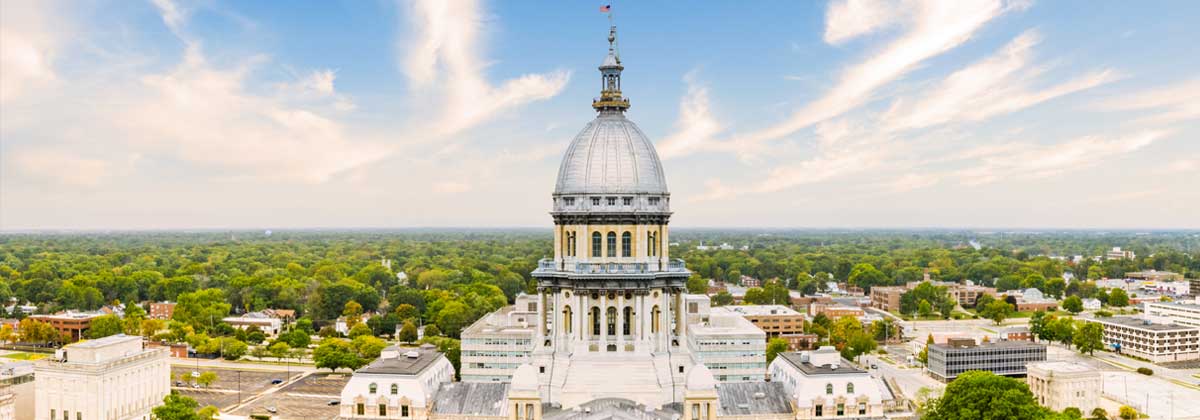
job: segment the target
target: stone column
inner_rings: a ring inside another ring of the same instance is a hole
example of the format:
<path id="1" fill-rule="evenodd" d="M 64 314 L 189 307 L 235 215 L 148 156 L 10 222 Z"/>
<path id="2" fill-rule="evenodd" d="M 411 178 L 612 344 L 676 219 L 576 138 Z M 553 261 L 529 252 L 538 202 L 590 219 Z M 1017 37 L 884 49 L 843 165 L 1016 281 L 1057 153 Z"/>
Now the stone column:
<path id="1" fill-rule="evenodd" d="M 607 343 L 607 292 L 602 292 L 600 299 L 599 317 L 600 337 L 600 351 L 605 351 L 605 347 Z"/>
<path id="2" fill-rule="evenodd" d="M 585 327 L 589 314 L 587 310 L 585 295 L 581 295 L 576 292 L 576 297 L 579 304 L 576 312 L 576 324 L 578 328 L 576 330 L 578 339 L 581 341 L 585 340 L 587 333 Z"/>
<path id="3" fill-rule="evenodd" d="M 633 333 L 634 341 L 638 342 L 643 340 L 642 332 L 642 321 L 645 317 L 644 306 L 644 296 L 640 294 L 635 294 L 633 306 L 636 307 L 633 322 Z"/>
<path id="4" fill-rule="evenodd" d="M 537 307 L 537 323 L 536 330 L 537 332 L 535 342 L 535 348 L 539 348 L 543 347 L 545 339 L 544 334 L 546 330 L 546 308 L 545 310 L 546 291 L 542 290 L 538 290 Z"/>
<path id="5" fill-rule="evenodd" d="M 685 302 L 682 291 L 675 293 L 676 299 L 676 329 L 675 333 L 680 339 L 682 342 L 682 337 L 686 329 L 685 322 L 685 312 L 686 314 Z"/>
<path id="6" fill-rule="evenodd" d="M 617 297 L 617 309 L 616 313 L 617 319 L 616 323 L 617 343 L 617 347 L 618 351 L 624 351 L 624 328 L 623 330 L 625 320 L 624 311 L 624 294 L 619 294 Z"/>
<path id="7" fill-rule="evenodd" d="M 661 294 L 659 321 L 658 339 L 660 347 L 660 351 L 664 351 L 668 348 L 669 342 L 669 330 L 670 326 L 669 319 L 670 310 L 669 301 L 669 295 L 667 289 L 662 289 Z"/>

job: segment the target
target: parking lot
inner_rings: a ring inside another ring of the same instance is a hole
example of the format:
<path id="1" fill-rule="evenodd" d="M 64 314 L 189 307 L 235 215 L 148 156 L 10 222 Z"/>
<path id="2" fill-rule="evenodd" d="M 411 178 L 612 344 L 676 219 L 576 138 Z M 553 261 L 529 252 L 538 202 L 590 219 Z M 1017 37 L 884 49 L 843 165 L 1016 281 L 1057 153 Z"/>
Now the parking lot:
<path id="1" fill-rule="evenodd" d="M 241 400 L 247 400 L 272 387 L 271 380 L 288 380 L 287 372 L 276 372 L 249 370 L 239 370 L 201 367 L 198 372 L 202 373 L 211 371 L 217 375 L 217 380 L 208 387 L 198 387 L 194 384 L 190 386 L 183 382 L 181 387 L 180 375 L 197 372 L 196 368 L 187 366 L 172 366 L 172 389 L 177 390 L 184 395 L 194 399 L 202 406 L 213 405 L 219 408 L 226 408 L 239 402 L 239 390 Z M 299 373 L 292 373 L 293 377 Z"/>
<path id="2" fill-rule="evenodd" d="M 278 419 L 306 419 L 310 420 L 333 419 L 339 415 L 340 405 L 330 405 L 330 401 L 339 401 L 341 391 L 349 379 L 349 375 L 321 373 L 315 373 L 272 393 L 266 394 L 234 411 L 234 415 L 269 414 Z M 269 412 L 273 409 L 274 413 Z"/>

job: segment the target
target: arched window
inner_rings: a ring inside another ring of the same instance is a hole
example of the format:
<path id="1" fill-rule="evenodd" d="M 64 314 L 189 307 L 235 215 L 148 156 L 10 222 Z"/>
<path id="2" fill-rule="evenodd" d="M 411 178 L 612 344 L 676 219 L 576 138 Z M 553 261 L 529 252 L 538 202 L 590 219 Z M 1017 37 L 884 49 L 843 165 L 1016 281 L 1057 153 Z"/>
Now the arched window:
<path id="1" fill-rule="evenodd" d="M 832 395 L 834 391 L 833 392 L 834 388 L 832 384 L 827 384 L 826 387 L 826 394 L 828 395 Z"/>
<path id="2" fill-rule="evenodd" d="M 572 333 L 573 327 L 571 306 L 564 306 L 563 313 L 563 320 L 565 332 L 569 334 Z"/>
<path id="3" fill-rule="evenodd" d="M 657 237 L 656 233 L 652 232 L 647 232 L 647 256 L 657 256 Z"/>
<path id="4" fill-rule="evenodd" d="M 630 257 L 632 253 L 631 252 L 631 232 L 624 232 L 622 235 L 622 250 L 621 257 Z"/>
<path id="5" fill-rule="evenodd" d="M 592 236 L 592 257 L 597 258 L 601 257 L 602 247 L 602 234 L 599 232 L 594 232 Z"/>
<path id="6" fill-rule="evenodd" d="M 390 393 L 393 395 L 398 395 L 398 385 L 396 384 L 392 384 L 390 388 Z"/>
<path id="7" fill-rule="evenodd" d="M 607 234 L 607 257 L 617 257 L 617 237 L 614 231 Z"/>
<path id="8" fill-rule="evenodd" d="M 369 386 L 369 393 L 372 394 L 376 394 L 377 390 L 377 384 L 375 383 L 371 383 Z"/>
<path id="9" fill-rule="evenodd" d="M 854 392 L 854 384 L 852 383 L 848 383 L 846 389 L 847 394 L 853 394 Z"/>
<path id="10" fill-rule="evenodd" d="M 597 307 L 592 307 L 591 311 L 592 325 L 592 336 L 600 336 L 600 309 Z"/>
<path id="11" fill-rule="evenodd" d="M 617 335 L 616 327 L 617 315 L 617 311 L 615 307 L 609 307 L 606 312 L 607 334 L 610 335 Z"/>
<path id="12" fill-rule="evenodd" d="M 631 332 L 631 328 L 633 320 L 633 314 L 632 307 L 625 307 L 623 310 L 622 335 L 629 335 Z"/>

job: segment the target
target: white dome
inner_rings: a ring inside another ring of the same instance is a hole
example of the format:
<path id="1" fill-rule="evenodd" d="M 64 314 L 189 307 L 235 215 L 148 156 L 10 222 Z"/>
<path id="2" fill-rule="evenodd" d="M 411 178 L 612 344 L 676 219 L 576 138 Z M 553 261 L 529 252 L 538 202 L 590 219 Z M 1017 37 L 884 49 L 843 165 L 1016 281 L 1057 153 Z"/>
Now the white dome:
<path id="1" fill-rule="evenodd" d="M 662 165 L 653 144 L 634 123 L 619 113 L 602 113 L 582 130 L 568 147 L 560 167 L 555 190 L 555 194 L 667 194 L 668 190 Z"/>
<path id="2" fill-rule="evenodd" d="M 688 390 L 693 390 L 698 391 L 715 389 L 716 382 L 714 377 L 707 367 L 703 364 L 696 364 L 689 369 L 685 383 Z"/>
<path id="3" fill-rule="evenodd" d="M 512 379 L 511 386 L 513 390 L 521 390 L 538 391 L 538 373 L 534 366 L 527 364 L 522 364 L 516 369 Z"/>

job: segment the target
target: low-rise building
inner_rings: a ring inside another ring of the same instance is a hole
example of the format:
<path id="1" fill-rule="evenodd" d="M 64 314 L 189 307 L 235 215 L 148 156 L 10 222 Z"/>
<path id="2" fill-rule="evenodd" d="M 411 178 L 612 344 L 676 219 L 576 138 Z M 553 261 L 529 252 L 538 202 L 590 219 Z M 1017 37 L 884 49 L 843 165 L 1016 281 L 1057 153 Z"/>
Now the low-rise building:
<path id="1" fill-rule="evenodd" d="M 768 339 L 784 335 L 803 334 L 804 315 L 784 305 L 738 305 L 720 307 L 720 310 L 729 311 L 741 316 L 766 333 Z"/>
<path id="2" fill-rule="evenodd" d="M 816 349 L 820 341 L 818 334 L 806 333 L 797 333 L 795 334 L 782 334 L 778 337 L 784 339 L 788 342 L 788 351 L 794 351 L 807 350 Z"/>
<path id="3" fill-rule="evenodd" d="M 149 304 L 148 318 L 159 319 L 164 320 L 172 318 L 176 303 L 164 301 L 162 302 L 153 302 Z"/>
<path id="4" fill-rule="evenodd" d="M 29 318 L 49 324 L 56 329 L 72 342 L 77 341 L 85 337 L 87 331 L 90 327 L 92 320 L 106 314 L 99 312 L 87 312 L 68 311 L 56 314 L 31 315 Z"/>
<path id="5" fill-rule="evenodd" d="M 1184 280 L 1184 276 L 1182 274 L 1169 271 L 1145 270 L 1146 271 L 1128 272 L 1124 273 L 1126 278 L 1138 280 L 1145 280 L 1163 282 L 1171 282 Z"/>
<path id="6" fill-rule="evenodd" d="M 1099 406 L 1103 390 L 1102 378 L 1098 370 L 1083 364 L 1057 361 L 1028 363 L 1026 382 L 1038 403 L 1055 411 L 1062 411 L 1069 407 L 1076 407 L 1083 413 L 1091 413 L 1093 409 Z"/>
<path id="7" fill-rule="evenodd" d="M 713 309 L 707 322 L 688 325 L 687 337 L 692 354 L 711 371 L 719 382 L 761 381 L 766 375 L 766 333 L 739 314 L 728 310 L 726 306 Z"/>
<path id="8" fill-rule="evenodd" d="M 1192 303 L 1152 301 L 1143 302 L 1143 312 L 1145 317 L 1155 323 L 1168 324 L 1172 323 L 1187 326 L 1200 327 L 1200 305 Z"/>
<path id="9" fill-rule="evenodd" d="M 1116 352 L 1128 354 L 1147 359 L 1155 363 L 1199 359 L 1200 355 L 1200 327 L 1175 324 L 1154 323 L 1150 320 L 1131 317 L 1090 318 L 1089 322 L 1099 323 L 1104 329 L 1103 343 Z"/>
<path id="10" fill-rule="evenodd" d="M 819 314 L 824 314 L 827 318 L 835 319 L 848 316 L 858 318 L 863 317 L 866 313 L 861 307 L 838 304 L 814 304 L 809 306 L 809 315 L 814 317 Z"/>
<path id="11" fill-rule="evenodd" d="M 890 312 L 899 312 L 902 295 L 907 292 L 907 288 L 899 286 L 889 286 L 887 287 L 874 287 L 870 288 L 871 306 L 874 308 Z"/>
<path id="12" fill-rule="evenodd" d="M 385 418 L 408 419 L 428 419 L 433 405 L 433 399 L 443 385 L 454 380 L 454 369 L 449 360 L 432 345 L 427 344 L 417 348 L 405 348 L 391 347 L 382 351 L 380 357 L 365 367 L 358 369 L 344 387 L 341 393 L 341 405 L 340 419 L 376 419 Z"/>
<path id="13" fill-rule="evenodd" d="M 1135 253 L 1132 251 L 1124 250 L 1120 247 L 1114 247 L 1105 254 L 1105 258 L 1110 260 L 1133 259 L 1135 258 Z"/>
<path id="14" fill-rule="evenodd" d="M 779 383 L 796 406 L 794 419 L 842 418 L 865 419 L 883 419 L 887 408 L 894 404 L 895 398 L 886 385 L 866 371 L 855 368 L 848 362 L 842 359 L 838 351 L 829 345 L 815 351 L 782 353 L 771 363 L 770 370 L 771 383 Z"/>
<path id="15" fill-rule="evenodd" d="M 1007 341 L 1033 341 L 1033 336 L 1028 326 L 1012 326 L 1004 329 L 1002 333 L 1002 338 Z"/>
<path id="16" fill-rule="evenodd" d="M 281 319 L 271 315 L 262 311 L 251 312 L 238 316 L 227 317 L 222 319 L 223 322 L 227 323 L 235 328 L 244 329 L 254 326 L 269 336 L 273 336 L 278 335 L 281 330 L 283 323 Z"/>
<path id="17" fill-rule="evenodd" d="M 1031 362 L 1046 361 L 1046 346 L 1042 344 L 1022 341 L 1003 341 L 978 344 L 972 339 L 950 339 L 947 344 L 933 344 L 928 346 L 928 371 L 932 377 L 944 382 L 950 382 L 963 372 L 974 370 L 988 371 L 998 375 L 1011 376 L 1021 376 L 1026 374 L 1026 365 Z"/>
<path id="18" fill-rule="evenodd" d="M 72 344 L 60 349 L 56 357 L 39 360 L 35 364 L 35 414 L 33 418 L 37 420 L 81 419 L 149 419 L 153 408 L 162 404 L 164 399 L 170 392 L 170 368 L 166 349 L 144 347 L 142 337 L 118 335 Z"/>
<path id="19" fill-rule="evenodd" d="M 959 284 L 955 283 L 947 286 L 948 293 L 956 300 L 958 304 L 967 307 L 971 307 L 975 306 L 977 300 L 983 295 L 996 296 L 996 289 L 992 287 L 964 284 Z"/>
<path id="20" fill-rule="evenodd" d="M 1099 299 L 1093 298 L 1082 299 L 1082 308 L 1085 310 L 1100 310 L 1102 307 L 1102 303 Z"/>

